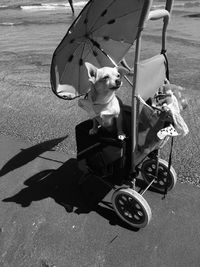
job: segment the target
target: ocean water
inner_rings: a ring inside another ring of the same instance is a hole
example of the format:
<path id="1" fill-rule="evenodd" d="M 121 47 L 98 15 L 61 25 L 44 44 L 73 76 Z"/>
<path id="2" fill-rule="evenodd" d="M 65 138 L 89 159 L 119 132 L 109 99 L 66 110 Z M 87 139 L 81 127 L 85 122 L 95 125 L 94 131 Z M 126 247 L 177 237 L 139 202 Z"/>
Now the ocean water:
<path id="1" fill-rule="evenodd" d="M 0 51 L 14 52 L 33 51 L 39 51 L 48 53 L 52 53 L 65 34 L 69 26 L 87 2 L 86 0 L 74 0 L 75 16 L 73 16 L 68 1 L 60 0 L 34 0 L 34 5 L 32 0 L 1 0 L 0 5 Z M 199 43 L 200 39 L 199 22 L 200 24 L 200 0 L 194 0 L 178 1 L 178 0 L 174 2 L 172 25 L 169 28 L 169 32 L 172 37 L 188 40 Z M 153 2 L 153 8 L 164 8 L 165 1 L 163 0 Z M 157 27 L 155 23 L 152 33 L 157 33 Z"/>
<path id="2" fill-rule="evenodd" d="M 72 22 L 74 18 L 71 11 L 68 1 L 53 1 L 49 0 L 39 1 L 29 1 L 30 0 L 22 1 L 15 1 L 17 0 L 7 1 L 1 0 L 0 9 L 0 30 L 1 34 L 0 41 L 0 51 L 20 52 L 23 51 L 33 51 L 52 52 L 55 47 L 66 32 L 69 26 Z M 86 3 L 86 1 L 74 1 L 74 7 L 76 11 L 75 16 L 77 15 Z"/>

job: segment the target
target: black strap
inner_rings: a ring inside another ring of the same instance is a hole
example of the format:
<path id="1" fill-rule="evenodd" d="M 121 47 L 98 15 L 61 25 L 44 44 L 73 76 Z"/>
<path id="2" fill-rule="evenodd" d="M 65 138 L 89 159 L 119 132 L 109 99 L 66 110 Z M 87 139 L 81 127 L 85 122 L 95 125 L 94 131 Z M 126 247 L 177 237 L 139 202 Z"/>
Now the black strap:
<path id="1" fill-rule="evenodd" d="M 167 195 L 168 185 L 168 181 L 170 173 L 170 170 L 172 162 L 172 157 L 173 145 L 174 141 L 172 136 L 171 141 L 170 151 L 168 165 L 167 178 L 166 185 L 165 183 L 164 197 Z"/>
<path id="2" fill-rule="evenodd" d="M 169 81 L 169 65 L 166 53 L 166 50 L 162 50 L 161 53 L 165 58 L 166 66 L 166 77 Z"/>

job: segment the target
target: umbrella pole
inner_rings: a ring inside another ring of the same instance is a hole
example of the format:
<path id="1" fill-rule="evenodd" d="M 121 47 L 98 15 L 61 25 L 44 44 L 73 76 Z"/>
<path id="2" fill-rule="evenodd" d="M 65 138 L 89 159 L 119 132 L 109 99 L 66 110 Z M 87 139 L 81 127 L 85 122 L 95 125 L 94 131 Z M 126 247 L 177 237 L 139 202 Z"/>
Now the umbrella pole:
<path id="1" fill-rule="evenodd" d="M 138 139 L 138 123 L 137 125 L 139 103 L 138 99 L 137 84 L 137 80 L 138 64 L 140 59 L 141 41 L 141 36 L 142 28 L 138 33 L 138 37 L 137 37 L 135 50 L 134 69 L 133 81 L 132 90 L 132 98 L 131 117 L 131 128 L 132 144 L 132 148 L 131 153 L 132 151 L 131 158 L 131 172 L 132 174 L 136 173 L 135 166 L 136 168 L 136 163 L 135 152 L 137 147 Z"/>
<path id="2" fill-rule="evenodd" d="M 137 77 L 139 60 L 140 60 L 141 42 L 141 34 L 144 27 L 144 23 L 147 15 L 150 9 L 150 5 L 152 4 L 152 0 L 146 0 L 144 3 L 140 21 L 138 27 L 138 34 L 137 34 L 135 51 L 134 68 L 133 82 L 132 91 L 132 97 L 131 118 L 131 134 L 132 138 L 131 163 L 131 174 L 135 177 L 137 176 L 136 165 L 136 158 L 135 153 L 137 148 L 138 140 L 138 122 L 137 124 L 138 118 L 139 109 L 138 90 L 138 86 L 137 85 L 138 81 Z"/>

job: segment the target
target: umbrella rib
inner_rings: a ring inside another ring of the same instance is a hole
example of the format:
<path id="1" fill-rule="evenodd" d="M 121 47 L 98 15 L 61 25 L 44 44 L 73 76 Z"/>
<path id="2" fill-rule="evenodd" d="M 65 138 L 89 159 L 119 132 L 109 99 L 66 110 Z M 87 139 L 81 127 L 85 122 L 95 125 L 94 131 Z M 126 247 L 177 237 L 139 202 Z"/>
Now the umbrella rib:
<path id="1" fill-rule="evenodd" d="M 112 0 L 114 1 L 110 3 L 105 9 L 106 10 L 111 6 L 115 3 L 113 2 L 116 2 L 116 0 Z M 98 22 L 99 18 L 98 16 L 96 20 L 91 27 L 91 30 L 93 26 Z M 90 10 L 90 9 L 88 9 L 88 14 Z M 91 8 L 92 4 L 90 7 Z M 94 3 L 94 0 L 93 1 Z"/>
<path id="2" fill-rule="evenodd" d="M 114 65 L 116 66 L 117 65 L 113 59 L 102 49 L 98 42 L 97 42 L 91 38 L 89 38 L 90 42 L 91 42 L 92 46 L 90 46 L 92 52 L 93 52 L 92 47 L 96 47 L 100 52 L 110 60 L 113 64 Z M 98 59 L 97 57 L 97 60 L 99 64 L 100 66 L 101 64 L 101 63 Z"/>
<path id="3" fill-rule="evenodd" d="M 81 53 L 81 59 L 84 53 L 84 48 L 85 50 L 86 43 L 84 43 Z M 60 79 L 60 81 L 61 81 L 66 70 L 67 69 L 67 65 L 65 65 L 65 67 Z M 80 67 L 81 67 L 79 64 L 79 76 L 78 85 L 78 89 L 80 86 Z M 74 52 L 75 54 L 76 50 L 80 47 L 77 47 L 77 48 Z M 90 45 L 91 51 L 92 49 Z M 89 55 L 89 52 L 88 53 Z"/>
<path id="4" fill-rule="evenodd" d="M 93 28 L 97 22 L 98 22 L 101 17 L 97 17 L 96 22 L 95 20 L 93 24 L 90 29 L 91 30 L 87 29 L 88 31 L 92 33 L 93 32 Z M 139 10 L 141 10 L 139 8 L 126 14 L 121 16 L 117 17 L 118 18 L 125 16 L 129 14 L 137 12 Z M 114 0 L 109 4 L 108 5 L 104 10 L 106 10 L 110 8 L 117 0 Z M 92 4 L 94 3 L 91 3 L 90 6 L 87 11 L 86 17 L 86 19 L 89 14 L 91 8 L 92 10 Z M 97 30 L 99 29 L 94 29 L 94 31 Z M 93 2 L 96 0 L 91 1 L 93 0 L 90 1 Z M 102 27 L 101 25 L 100 28 Z"/>
<path id="5" fill-rule="evenodd" d="M 101 51 L 103 49 L 101 48 L 99 43 L 92 38 L 89 38 L 90 42 L 92 39 L 92 43 L 94 43 L 94 47 L 95 45 L 98 49 L 99 47 Z M 112 38 L 110 38 L 108 39 L 114 41 L 119 42 L 119 40 L 116 40 Z M 123 40 L 123 43 L 130 45 L 130 43 Z M 98 38 L 100 38 L 99 36 Z"/>
<path id="6" fill-rule="evenodd" d="M 90 6 L 87 11 L 85 17 L 87 18 L 89 14 L 92 4 L 92 2 L 91 0 Z M 86 32 L 88 32 L 87 23 L 85 23 L 85 28 Z M 94 3 L 94 0 L 93 1 Z"/>
<path id="7" fill-rule="evenodd" d="M 78 78 L 79 76 L 78 83 L 78 88 L 80 88 L 80 82 L 81 84 L 80 76 L 81 70 L 81 66 L 79 63 L 79 70 L 78 71 L 79 73 Z M 83 58 L 83 54 L 85 47 L 86 44 L 84 42 L 84 45 L 82 49 L 81 56 L 81 60 Z"/>
<path id="8" fill-rule="evenodd" d="M 104 54 L 108 59 L 109 57 L 110 62 L 111 60 L 113 64 L 116 65 L 115 61 L 103 50 L 98 42 L 91 38 L 88 38 L 92 44 L 92 46 L 97 48 L 98 50 L 102 52 L 102 54 Z M 126 44 L 131 45 L 129 43 Z M 114 41 L 116 40 L 111 39 Z M 126 43 L 125 41 L 124 43 Z"/>
<path id="9" fill-rule="evenodd" d="M 60 78 L 60 81 L 62 81 L 63 76 L 67 67 L 67 64 L 66 64 L 63 72 Z M 74 54 L 79 47 L 77 47 L 73 53 Z"/>
<path id="10" fill-rule="evenodd" d="M 92 47 L 95 46 L 96 47 L 91 40 L 90 41 L 92 44 L 90 47 L 92 54 L 93 52 L 93 51 Z M 100 51 L 106 56 L 108 55 L 105 53 L 103 53 L 102 49 L 101 49 L 98 47 L 97 47 L 99 50 Z M 99 64 L 100 65 L 101 65 L 100 62 L 96 56 L 96 59 Z"/>
<path id="11" fill-rule="evenodd" d="M 95 24 L 93 24 L 92 28 L 91 26 L 90 32 L 91 34 L 98 30 L 102 27 L 106 25 L 104 24 L 102 25 L 97 28 L 94 29 L 93 26 L 94 28 L 97 21 L 98 21 L 98 19 L 95 23 Z M 135 10 L 131 12 L 124 14 L 116 18 L 117 19 L 124 17 L 132 13 L 134 14 L 135 13 L 139 10 L 141 9 L 136 9 L 138 10 Z"/>

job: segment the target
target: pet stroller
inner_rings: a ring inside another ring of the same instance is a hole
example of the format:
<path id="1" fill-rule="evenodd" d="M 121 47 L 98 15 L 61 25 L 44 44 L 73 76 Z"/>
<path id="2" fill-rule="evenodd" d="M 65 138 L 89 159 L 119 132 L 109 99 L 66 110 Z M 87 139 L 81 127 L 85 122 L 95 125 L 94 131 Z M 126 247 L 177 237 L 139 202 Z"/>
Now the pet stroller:
<path id="1" fill-rule="evenodd" d="M 151 209 L 144 197 L 144 193 L 151 187 L 164 194 L 174 188 L 177 179 L 175 171 L 171 165 L 171 150 L 168 162 L 159 157 L 159 151 L 169 137 L 159 139 L 157 133 L 174 122 L 169 112 L 153 106 L 151 102 L 157 92 L 168 78 L 168 66 L 165 43 L 166 39 L 166 32 L 173 0 L 166 0 L 165 9 L 151 10 L 153 0 L 90 0 L 70 27 L 66 35 L 54 52 L 51 67 L 51 82 L 53 92 L 59 97 L 66 100 L 71 100 L 86 94 L 89 87 L 88 77 L 84 62 L 89 62 L 98 67 L 109 66 L 117 66 L 131 47 L 135 43 L 134 73 L 133 83 L 126 77 L 132 88 L 132 106 L 123 105 L 124 130 L 127 138 L 122 141 L 117 139 L 115 135 L 108 134 L 101 128 L 96 136 L 89 136 L 92 120 L 87 120 L 76 126 L 77 159 L 87 165 L 89 171 L 115 190 L 112 196 L 112 206 L 120 218 L 131 226 L 139 228 L 145 227 L 151 220 Z M 163 20 L 162 31 L 162 44 L 161 53 L 151 58 L 141 61 L 140 58 L 142 29 L 149 20 Z M 142 193 L 136 191 L 136 179 L 140 173 L 146 185 Z M 87 178 L 87 174 L 81 177 L 81 184 Z"/>

